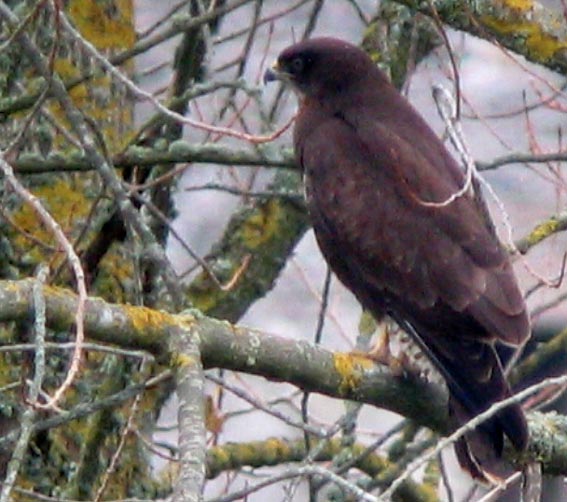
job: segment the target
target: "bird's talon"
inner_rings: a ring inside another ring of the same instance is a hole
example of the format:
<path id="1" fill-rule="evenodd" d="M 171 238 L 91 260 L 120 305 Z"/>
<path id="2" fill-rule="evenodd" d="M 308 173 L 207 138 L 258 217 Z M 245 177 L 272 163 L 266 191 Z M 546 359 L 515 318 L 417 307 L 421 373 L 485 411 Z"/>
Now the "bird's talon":
<path id="1" fill-rule="evenodd" d="M 392 356 L 389 365 L 388 365 L 391 372 L 395 377 L 401 377 L 406 376 L 407 372 L 407 368 L 406 363 L 407 365 L 408 360 L 405 354 L 401 354 L 401 355 L 397 357 Z"/>

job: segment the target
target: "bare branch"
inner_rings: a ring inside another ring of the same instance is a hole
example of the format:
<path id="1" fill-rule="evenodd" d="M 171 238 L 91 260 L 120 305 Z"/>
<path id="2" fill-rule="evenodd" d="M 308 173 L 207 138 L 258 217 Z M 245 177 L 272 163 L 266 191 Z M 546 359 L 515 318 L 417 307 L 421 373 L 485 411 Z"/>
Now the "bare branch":
<path id="1" fill-rule="evenodd" d="M 172 348 L 178 352 L 175 357 L 176 375 L 176 388 L 179 399 L 178 417 L 179 429 L 179 475 L 172 498 L 173 502 L 198 502 L 202 500 L 202 493 L 205 477 L 205 417 L 204 394 L 204 378 L 196 328 L 189 323 L 185 328 L 177 329 L 172 332 Z"/>

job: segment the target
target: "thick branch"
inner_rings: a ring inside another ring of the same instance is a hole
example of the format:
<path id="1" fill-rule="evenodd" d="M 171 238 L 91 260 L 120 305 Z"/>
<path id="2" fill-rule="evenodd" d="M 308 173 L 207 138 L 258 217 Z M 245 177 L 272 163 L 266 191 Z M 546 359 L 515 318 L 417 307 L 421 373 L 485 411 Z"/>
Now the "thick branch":
<path id="1" fill-rule="evenodd" d="M 289 441 L 272 438 L 264 441 L 256 441 L 245 443 L 231 443 L 210 448 L 207 453 L 207 478 L 213 478 L 228 470 L 236 470 L 245 466 L 262 467 L 302 461 L 306 458 L 305 441 Z M 395 464 L 374 452 L 366 452 L 366 445 L 356 444 L 349 447 L 349 458 L 358 458 L 354 466 L 377 481 L 379 487 L 386 488 L 391 478 L 386 475 L 388 471 L 396 468 Z M 403 484 L 393 497 L 393 501 L 418 502 L 431 502 L 439 500 L 428 486 L 418 484 L 410 480 Z M 345 450 L 345 446 L 339 439 L 333 439 L 325 442 L 325 446 L 318 453 L 315 460 L 321 462 L 328 462 L 334 460 L 337 455 Z"/>
<path id="2" fill-rule="evenodd" d="M 86 304 L 85 328 L 89 336 L 97 340 L 126 347 L 149 350 L 162 359 L 173 358 L 174 363 L 178 355 L 170 353 L 169 338 L 182 329 L 190 329 L 199 339 L 202 358 L 204 367 L 220 367 L 263 376 L 271 380 L 288 382 L 304 390 L 367 403 L 399 413 L 437 431 L 447 432 L 446 393 L 437 386 L 413 379 L 392 376 L 388 370 L 377 366 L 369 359 L 361 355 L 331 352 L 305 342 L 285 339 L 234 326 L 227 322 L 204 317 L 196 311 L 177 316 L 142 307 L 110 304 L 98 299 L 90 299 Z M 532 413 L 530 422 L 531 440 L 529 452 L 520 461 L 533 460 L 542 461 L 546 472 L 556 474 L 567 474 L 567 418 L 557 415 Z M 6 322 L 27 319 L 32 305 L 32 280 L 17 281 L 0 281 L 0 322 Z M 62 331 L 70 329 L 73 324 L 77 298 L 73 293 L 60 289 L 44 286 L 48 327 Z"/>
<path id="3" fill-rule="evenodd" d="M 177 316 L 142 307 L 113 304 L 94 298 L 87 302 L 85 316 L 85 330 L 92 339 L 125 347 L 133 347 L 150 351 L 162 360 L 173 357 L 168 350 L 168 336 L 180 328 L 191 329 L 199 336 L 204 367 L 219 367 L 263 376 L 271 380 L 288 382 L 308 391 L 369 403 L 415 418 L 417 422 L 439 431 L 447 430 L 447 419 L 445 409 L 446 394 L 440 388 L 414 379 L 392 376 L 388 370 L 375 365 L 371 360 L 361 355 L 331 352 L 306 342 L 291 340 L 265 334 L 200 315 L 198 311 Z M 32 280 L 18 281 L 0 281 L 0 322 L 26 319 L 29 314 Z M 77 299 L 73 293 L 58 288 L 44 287 L 48 326 L 60 332 L 72 327 Z"/>
<path id="4" fill-rule="evenodd" d="M 125 152 L 115 155 L 112 159 L 112 163 L 116 168 L 135 167 L 151 167 L 157 164 L 202 163 L 232 166 L 239 165 L 295 168 L 292 152 L 288 149 L 282 149 L 272 146 L 260 146 L 254 150 L 250 149 L 229 147 L 218 144 L 191 144 L 180 140 L 172 143 L 167 150 L 142 147 L 131 147 Z M 12 164 L 16 172 L 23 174 L 34 174 L 50 172 L 64 172 L 87 171 L 93 170 L 94 166 L 87 156 L 78 153 L 69 155 L 56 152 L 46 158 L 34 153 L 27 153 L 22 155 Z"/>
<path id="5" fill-rule="evenodd" d="M 441 19 L 451 27 L 500 44 L 533 62 L 563 73 L 567 70 L 567 26 L 560 10 L 556 12 L 535 1 L 489 0 L 470 1 L 466 0 L 451 0 L 447 1 L 435 0 L 419 2 L 415 0 L 395 0 L 413 9 L 431 16 L 434 7 Z"/>

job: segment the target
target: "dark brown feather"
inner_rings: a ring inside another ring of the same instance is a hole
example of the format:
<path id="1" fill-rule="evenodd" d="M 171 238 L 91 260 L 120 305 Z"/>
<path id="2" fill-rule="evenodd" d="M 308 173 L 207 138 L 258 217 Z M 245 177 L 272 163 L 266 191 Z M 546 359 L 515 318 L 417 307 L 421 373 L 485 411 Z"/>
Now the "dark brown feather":
<path id="1" fill-rule="evenodd" d="M 294 143 L 297 159 L 304 171 L 307 199 L 316 237 L 323 254 L 338 277 L 377 318 L 387 313 L 413 336 L 445 377 L 451 393 L 451 411 L 459 425 L 489 407 L 492 403 L 511 394 L 493 345 L 495 341 L 511 345 L 522 344 L 529 334 L 529 319 L 507 253 L 499 241 L 481 196 L 473 190 L 444 206 L 431 206 L 426 203 L 441 203 L 460 190 L 465 181 L 464 173 L 431 129 L 362 51 L 346 42 L 325 38 L 299 43 L 285 50 L 278 59 L 278 77 L 290 82 L 301 95 L 300 110 L 295 124 Z M 480 476 L 469 464 L 476 465 L 479 471 L 496 471 L 505 433 L 518 449 L 525 448 L 527 441 L 527 427 L 520 405 L 510 407 L 485 424 L 467 444 L 460 443 L 456 448 L 461 463 L 475 475 Z"/>

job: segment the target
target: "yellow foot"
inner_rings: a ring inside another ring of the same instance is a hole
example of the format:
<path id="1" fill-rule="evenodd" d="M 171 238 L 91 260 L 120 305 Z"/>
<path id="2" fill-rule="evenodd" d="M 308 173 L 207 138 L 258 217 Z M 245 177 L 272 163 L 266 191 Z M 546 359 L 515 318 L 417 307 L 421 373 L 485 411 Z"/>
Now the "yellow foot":
<path id="1" fill-rule="evenodd" d="M 394 356 L 390 349 L 391 327 L 388 322 L 384 323 L 381 323 L 378 328 L 379 332 L 375 344 L 365 356 L 378 363 L 388 367 L 394 376 L 402 376 L 407 373 L 407 370 L 410 362 L 408 358 L 403 352 L 398 356 Z"/>
<path id="2" fill-rule="evenodd" d="M 382 324 L 378 326 L 379 333 L 376 340 L 376 341 L 367 354 L 367 357 L 381 364 L 389 366 L 393 356 L 390 349 L 390 333 L 386 324 Z"/>

